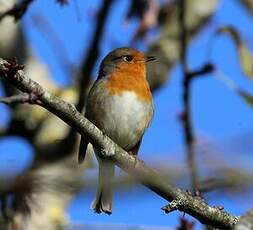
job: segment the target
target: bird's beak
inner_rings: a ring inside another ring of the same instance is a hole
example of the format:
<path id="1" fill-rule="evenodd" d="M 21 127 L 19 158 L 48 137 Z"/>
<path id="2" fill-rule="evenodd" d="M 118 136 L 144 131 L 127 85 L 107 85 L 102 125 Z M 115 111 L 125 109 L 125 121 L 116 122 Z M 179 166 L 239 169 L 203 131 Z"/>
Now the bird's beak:
<path id="1" fill-rule="evenodd" d="M 147 56 L 146 58 L 146 62 L 148 62 L 156 60 L 157 59 L 153 56 Z"/>

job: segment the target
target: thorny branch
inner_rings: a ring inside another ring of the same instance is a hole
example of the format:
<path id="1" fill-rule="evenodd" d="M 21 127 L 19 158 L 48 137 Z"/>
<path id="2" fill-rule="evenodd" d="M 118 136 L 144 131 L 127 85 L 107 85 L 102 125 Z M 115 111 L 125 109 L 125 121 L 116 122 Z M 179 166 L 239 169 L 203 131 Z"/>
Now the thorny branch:
<path id="1" fill-rule="evenodd" d="M 22 18 L 22 17 L 26 12 L 30 5 L 34 0 L 23 0 L 16 4 L 14 4 L 14 6 L 10 9 L 0 14 L 0 22 L 4 17 L 9 16 L 13 16 L 15 20 L 16 21 L 17 21 Z"/>
<path id="2" fill-rule="evenodd" d="M 73 105 L 66 102 L 46 91 L 41 85 L 25 76 L 24 72 L 20 70 L 16 72 L 15 76 L 9 74 L 10 72 L 14 72 L 9 69 L 11 66 L 7 64 L 7 62 L 0 58 L 0 77 L 4 78 L 24 93 L 30 94 L 34 92 L 40 92 L 39 97 L 40 105 L 60 118 L 82 135 L 87 135 L 93 144 L 100 147 L 105 151 L 102 151 L 103 156 L 113 161 L 118 166 L 137 178 L 143 184 L 151 190 L 173 204 L 173 207 L 177 210 L 187 213 L 196 218 L 201 222 L 218 228 L 227 229 L 231 229 L 237 223 L 238 218 L 233 216 L 226 212 L 217 208 L 208 206 L 204 201 L 189 194 L 176 187 L 167 183 L 167 180 L 163 179 L 156 171 L 148 167 L 141 161 L 137 160 L 122 149 L 109 138 L 101 131 L 79 113 Z"/>

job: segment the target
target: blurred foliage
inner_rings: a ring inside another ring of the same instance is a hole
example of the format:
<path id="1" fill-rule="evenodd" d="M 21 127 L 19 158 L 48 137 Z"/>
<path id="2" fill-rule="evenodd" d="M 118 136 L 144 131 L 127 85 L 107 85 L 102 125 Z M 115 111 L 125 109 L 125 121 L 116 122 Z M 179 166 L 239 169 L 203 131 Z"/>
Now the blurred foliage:
<path id="1" fill-rule="evenodd" d="M 230 26 L 226 26 L 218 29 L 217 34 L 228 34 L 234 42 L 235 43 L 237 52 L 239 57 L 240 63 L 241 68 L 245 76 L 247 77 L 251 80 L 253 80 L 253 54 L 250 50 L 242 40 L 240 33 L 237 31 L 235 27 Z M 227 80 L 227 85 L 240 95 L 245 102 L 251 107 L 253 107 L 253 95 L 252 95 L 241 88 L 234 82 L 231 80 Z M 231 82 L 233 86 L 231 87 Z"/>
<path id="2" fill-rule="evenodd" d="M 156 90 L 163 86 L 166 82 L 170 76 L 170 71 L 179 58 L 179 54 L 180 40 L 179 38 L 180 28 L 178 20 L 178 12 L 180 4 L 179 0 L 174 1 L 169 1 L 162 5 L 160 11 L 163 15 L 163 19 L 164 20 L 160 21 L 161 25 L 161 31 L 157 40 L 151 43 L 148 49 L 148 55 L 154 56 L 157 58 L 157 62 L 155 64 L 153 63 L 147 66 L 148 80 L 152 90 Z M 189 5 L 187 4 L 186 14 L 186 18 L 188 35 L 188 39 L 192 40 L 203 27 L 208 23 L 218 4 L 218 0 L 206 1 L 204 5 L 202 0 L 191 0 Z"/>
<path id="3" fill-rule="evenodd" d="M 252 53 L 243 41 L 242 41 L 240 33 L 234 27 L 230 26 L 225 26 L 227 27 L 222 27 L 218 30 L 218 34 L 227 34 L 232 38 L 236 45 L 242 70 L 245 75 L 246 76 L 253 80 L 253 55 Z"/>
<path id="4" fill-rule="evenodd" d="M 253 107 L 253 95 L 251 95 L 248 93 L 244 91 L 240 90 L 238 91 L 239 93 L 245 101 L 250 107 Z"/>

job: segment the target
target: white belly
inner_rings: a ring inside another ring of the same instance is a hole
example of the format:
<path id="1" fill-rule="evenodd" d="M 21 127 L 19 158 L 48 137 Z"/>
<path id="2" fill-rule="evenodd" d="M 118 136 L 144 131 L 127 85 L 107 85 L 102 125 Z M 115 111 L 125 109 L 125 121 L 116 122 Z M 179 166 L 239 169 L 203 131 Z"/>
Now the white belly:
<path id="1" fill-rule="evenodd" d="M 87 107 L 87 116 L 90 120 L 107 134 L 111 138 L 118 144 L 123 148 L 127 150 L 132 148 L 140 139 L 144 133 L 149 124 L 153 114 L 153 110 L 152 103 L 149 103 L 138 100 L 134 92 L 126 91 L 120 95 L 116 95 L 110 96 L 106 95 L 99 97 L 94 98 L 93 103 Z"/>

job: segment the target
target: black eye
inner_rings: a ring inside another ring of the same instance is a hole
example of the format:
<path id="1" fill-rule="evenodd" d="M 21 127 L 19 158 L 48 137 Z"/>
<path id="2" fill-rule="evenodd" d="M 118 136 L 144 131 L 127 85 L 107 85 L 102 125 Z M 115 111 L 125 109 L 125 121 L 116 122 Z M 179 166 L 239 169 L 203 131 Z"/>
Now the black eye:
<path id="1" fill-rule="evenodd" d="M 131 55 L 125 55 L 123 58 L 124 61 L 131 62 L 133 60 L 133 56 Z"/>

